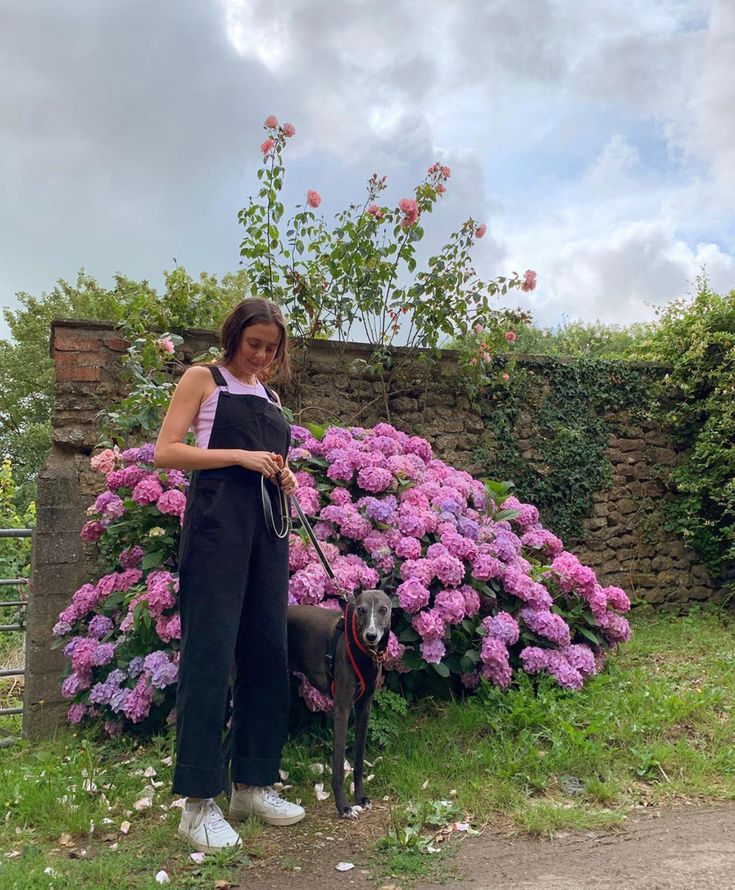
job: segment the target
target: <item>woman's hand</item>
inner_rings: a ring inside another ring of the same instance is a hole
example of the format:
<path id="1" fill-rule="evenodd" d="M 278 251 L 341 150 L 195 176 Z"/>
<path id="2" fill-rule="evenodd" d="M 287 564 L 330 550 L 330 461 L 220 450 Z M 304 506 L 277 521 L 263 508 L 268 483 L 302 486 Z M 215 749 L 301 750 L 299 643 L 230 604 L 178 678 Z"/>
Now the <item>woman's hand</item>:
<path id="1" fill-rule="evenodd" d="M 280 483 L 283 490 L 287 495 L 292 495 L 298 487 L 298 483 L 294 474 L 290 468 L 286 466 L 280 472 Z"/>
<path id="2" fill-rule="evenodd" d="M 275 478 L 280 470 L 280 466 L 282 459 L 280 455 L 271 452 L 263 451 L 252 451 L 240 450 L 238 464 L 246 469 L 261 473 L 267 479 Z"/>

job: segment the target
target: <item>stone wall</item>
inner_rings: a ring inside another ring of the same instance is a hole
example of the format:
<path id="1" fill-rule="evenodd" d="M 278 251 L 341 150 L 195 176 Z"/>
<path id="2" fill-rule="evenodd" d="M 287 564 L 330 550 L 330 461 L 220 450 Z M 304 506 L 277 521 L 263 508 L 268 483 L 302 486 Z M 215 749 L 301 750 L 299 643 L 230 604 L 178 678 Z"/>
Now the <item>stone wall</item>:
<path id="1" fill-rule="evenodd" d="M 93 553 L 79 539 L 87 508 L 99 490 L 99 477 L 90 473 L 88 458 L 99 438 L 98 412 L 122 397 L 119 359 L 126 346 L 111 326 L 95 322 L 58 321 L 52 326 L 51 351 L 55 366 L 56 409 L 53 419 L 53 449 L 38 479 L 38 517 L 34 548 L 28 635 L 28 665 L 25 694 L 24 732 L 31 738 L 51 734 L 67 712 L 59 691 L 64 662 L 60 649 L 51 649 L 51 628 L 76 589 L 94 574 Z M 565 542 L 608 584 L 619 584 L 635 597 L 654 603 L 698 601 L 712 596 L 714 588 L 705 569 L 683 543 L 662 531 L 656 510 L 667 493 L 656 468 L 673 466 L 679 458 L 663 429 L 651 423 L 633 423 L 623 410 L 607 418 L 611 432 L 607 453 L 612 469 L 612 485 L 594 495 L 592 515 L 584 521 L 584 531 L 579 540 Z M 472 409 L 468 398 L 453 387 L 454 359 L 447 353 L 432 373 L 431 384 L 407 378 L 386 399 L 381 383 L 359 369 L 370 353 L 369 347 L 354 343 L 341 351 L 329 342 L 315 341 L 309 349 L 308 364 L 296 357 L 296 385 L 281 390 L 282 401 L 293 409 L 299 421 L 370 426 L 386 418 L 399 428 L 427 437 L 437 456 L 472 473 L 489 472 L 474 463 L 488 419 Z M 217 343 L 214 333 L 192 329 L 185 333 L 184 357 L 201 354 Z M 532 446 L 522 443 L 524 459 L 536 460 Z M 543 364 L 543 359 L 518 357 L 519 363 Z M 530 406 L 523 422 L 533 427 L 533 410 Z M 553 530 L 553 517 L 541 517 Z"/>

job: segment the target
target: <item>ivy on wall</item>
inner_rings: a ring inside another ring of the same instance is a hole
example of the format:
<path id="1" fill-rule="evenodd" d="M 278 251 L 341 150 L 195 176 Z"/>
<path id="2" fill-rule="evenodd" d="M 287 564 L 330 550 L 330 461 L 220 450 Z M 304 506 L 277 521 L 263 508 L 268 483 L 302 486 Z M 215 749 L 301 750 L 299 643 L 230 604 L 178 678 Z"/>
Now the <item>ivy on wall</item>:
<path id="1" fill-rule="evenodd" d="M 538 505 L 544 523 L 565 539 L 581 536 L 583 520 L 592 514 L 594 493 L 610 488 L 611 468 L 607 455 L 608 440 L 614 421 L 634 423 L 650 416 L 654 387 L 665 371 L 661 368 L 614 361 L 579 358 L 564 360 L 546 356 L 538 359 L 528 357 L 516 363 L 507 383 L 477 396 L 474 406 L 481 414 L 485 429 L 474 456 L 476 462 L 489 476 L 513 480 L 519 497 Z M 499 356 L 495 361 L 502 366 L 506 360 Z"/>

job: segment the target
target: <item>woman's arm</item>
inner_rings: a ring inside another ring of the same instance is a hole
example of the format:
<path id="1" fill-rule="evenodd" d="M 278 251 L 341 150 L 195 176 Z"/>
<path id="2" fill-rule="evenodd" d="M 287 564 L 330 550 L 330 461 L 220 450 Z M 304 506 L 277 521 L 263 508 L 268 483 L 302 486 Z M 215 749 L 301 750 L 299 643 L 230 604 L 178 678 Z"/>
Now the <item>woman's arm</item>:
<path id="1" fill-rule="evenodd" d="M 211 375 L 207 368 L 199 365 L 187 370 L 176 387 L 156 443 L 154 461 L 156 467 L 171 469 L 190 470 L 211 469 L 229 466 L 241 466 L 261 473 L 269 479 L 280 470 L 273 454 L 265 451 L 247 451 L 240 449 L 208 449 L 187 445 L 183 441 L 204 400 L 211 392 Z"/>

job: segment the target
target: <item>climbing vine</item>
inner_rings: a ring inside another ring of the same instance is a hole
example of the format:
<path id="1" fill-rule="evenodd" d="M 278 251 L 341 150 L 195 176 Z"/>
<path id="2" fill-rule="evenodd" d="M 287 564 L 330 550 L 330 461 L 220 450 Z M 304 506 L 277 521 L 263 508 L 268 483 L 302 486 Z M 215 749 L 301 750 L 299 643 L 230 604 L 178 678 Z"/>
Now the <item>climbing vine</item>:
<path id="1" fill-rule="evenodd" d="M 537 504 L 546 524 L 562 537 L 573 538 L 582 534 L 582 520 L 591 515 L 595 493 L 607 489 L 611 483 L 611 468 L 607 455 L 608 439 L 615 416 L 623 411 L 630 423 L 650 415 L 653 387 L 664 372 L 660 368 L 613 361 L 579 358 L 565 361 L 547 356 L 537 359 L 525 357 L 516 364 L 515 371 L 503 385 L 489 388 L 475 398 L 475 407 L 481 414 L 485 428 L 474 454 L 475 462 L 492 476 L 513 481 L 519 497 Z M 506 360 L 499 356 L 495 360 L 501 370 Z"/>

